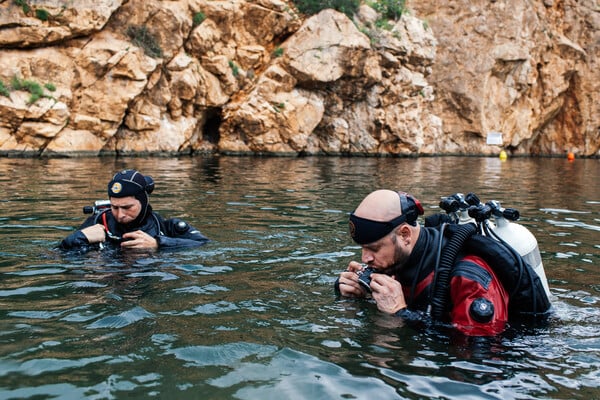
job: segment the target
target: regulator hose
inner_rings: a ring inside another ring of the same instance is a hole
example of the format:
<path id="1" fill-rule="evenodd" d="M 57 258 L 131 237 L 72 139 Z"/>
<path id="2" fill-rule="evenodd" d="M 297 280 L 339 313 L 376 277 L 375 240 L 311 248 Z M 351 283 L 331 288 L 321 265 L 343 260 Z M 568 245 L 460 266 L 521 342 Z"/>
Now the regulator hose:
<path id="1" fill-rule="evenodd" d="M 440 259 L 435 278 L 433 293 L 431 300 L 431 316 L 434 321 L 441 321 L 445 308 L 449 300 L 449 287 L 451 271 L 453 267 L 456 258 L 465 241 L 470 237 L 477 232 L 477 226 L 471 222 L 467 224 L 458 225 L 455 231 L 444 248 Z"/>

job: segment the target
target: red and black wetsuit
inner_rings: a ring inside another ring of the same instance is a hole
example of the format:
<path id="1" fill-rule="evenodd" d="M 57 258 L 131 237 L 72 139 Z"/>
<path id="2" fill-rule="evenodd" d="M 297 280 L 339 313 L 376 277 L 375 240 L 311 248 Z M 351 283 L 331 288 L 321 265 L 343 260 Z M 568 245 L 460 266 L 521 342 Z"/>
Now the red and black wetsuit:
<path id="1" fill-rule="evenodd" d="M 455 328 L 466 335 L 475 336 L 489 336 L 501 333 L 505 328 L 508 317 L 508 295 L 491 268 L 482 258 L 472 255 L 461 255 L 451 271 L 450 286 L 450 304 L 446 306 L 445 322 L 451 323 Z M 416 244 L 406 265 L 396 272 L 396 278 L 402 285 L 408 309 L 400 311 L 398 315 L 405 318 L 412 319 L 420 318 L 428 309 L 433 291 L 436 264 L 438 260 L 441 233 L 438 228 L 422 227 Z"/>

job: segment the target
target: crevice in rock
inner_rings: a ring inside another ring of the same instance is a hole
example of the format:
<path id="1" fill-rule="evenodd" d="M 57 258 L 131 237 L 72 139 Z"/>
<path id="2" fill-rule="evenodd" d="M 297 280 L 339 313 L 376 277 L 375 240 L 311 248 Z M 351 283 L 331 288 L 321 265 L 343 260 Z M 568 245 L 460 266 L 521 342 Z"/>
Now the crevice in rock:
<path id="1" fill-rule="evenodd" d="M 222 121 L 222 108 L 212 108 L 207 110 L 207 114 L 206 121 L 202 129 L 202 140 L 210 143 L 216 145 L 219 143 L 220 137 L 220 132 L 219 132 Z"/>

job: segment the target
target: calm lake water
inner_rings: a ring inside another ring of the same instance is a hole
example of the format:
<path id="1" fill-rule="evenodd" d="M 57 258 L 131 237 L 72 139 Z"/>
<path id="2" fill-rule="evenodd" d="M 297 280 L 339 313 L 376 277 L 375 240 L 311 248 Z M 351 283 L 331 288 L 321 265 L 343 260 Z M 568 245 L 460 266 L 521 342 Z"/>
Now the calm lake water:
<path id="1" fill-rule="evenodd" d="M 600 159 L 515 159 L 449 157 L 404 159 L 382 158 L 268 158 L 199 156 L 191 158 L 0 159 L 0 398 L 53 399 L 450 399 L 600 399 Z M 359 258 L 360 250 L 347 236 L 347 215 L 367 193 L 380 187 L 409 191 L 422 201 L 427 215 L 437 212 L 440 196 L 473 191 L 484 201 L 495 200 L 521 211 L 521 222 L 537 236 L 557 315 L 549 325 L 532 329 L 511 329 L 498 339 L 472 340 L 402 326 L 398 319 L 380 314 L 373 303 L 335 298 L 331 285 L 350 260 Z M 124 168 L 136 168 L 154 177 L 157 186 L 150 202 L 164 216 L 185 218 L 213 240 L 207 246 L 190 250 L 150 253 L 91 252 L 77 255 L 59 253 L 54 247 L 86 218 L 81 208 L 106 197 L 106 184 L 114 172 Z"/>

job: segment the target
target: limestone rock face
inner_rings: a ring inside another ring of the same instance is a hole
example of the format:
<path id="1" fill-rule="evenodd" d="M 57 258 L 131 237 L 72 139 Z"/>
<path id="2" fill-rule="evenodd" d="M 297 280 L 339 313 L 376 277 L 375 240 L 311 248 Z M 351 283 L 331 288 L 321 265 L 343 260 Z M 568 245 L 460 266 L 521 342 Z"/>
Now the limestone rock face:
<path id="1" fill-rule="evenodd" d="M 432 105 L 432 111 L 444 121 L 444 148 L 450 151 L 478 152 L 487 133 L 495 131 L 503 133 L 504 145 L 513 152 L 525 154 L 560 154 L 570 150 L 583 155 L 600 155 L 600 103 L 597 98 L 600 91 L 600 71 L 598 67 L 600 51 L 600 16 L 596 1 L 542 1 L 496 1 L 488 2 L 461 0 L 443 7 L 432 1 L 410 1 L 409 5 L 419 17 L 428 22 L 439 42 L 435 65 L 428 80 L 436 89 L 436 98 Z"/>
<path id="2" fill-rule="evenodd" d="M 405 56 L 419 58 L 424 66 L 433 62 L 435 38 L 417 23 L 424 44 L 429 49 L 416 56 L 408 48 L 398 41 L 389 40 L 385 62 L 381 62 L 380 53 L 371 47 L 370 38 L 360 31 L 344 14 L 331 10 L 325 10 L 306 21 L 282 46 L 282 57 L 274 61 L 250 93 L 228 104 L 221 132 L 220 150 L 234 152 L 276 152 L 309 154 L 376 153 L 416 154 L 424 148 L 423 137 L 441 135 L 440 126 L 420 124 L 421 119 L 428 121 L 436 119 L 422 105 L 431 98 L 431 91 L 422 72 L 411 70 L 402 66 Z M 414 17 L 404 16 L 393 29 L 405 34 Z M 386 36 L 393 37 L 395 30 Z"/>
<path id="3" fill-rule="evenodd" d="M 58 0 L 24 1 L 24 6 L 19 6 L 16 1 L 0 1 L 0 48 L 29 48 L 56 44 L 75 37 L 90 35 L 102 29 L 112 15 L 122 4 L 124 0 L 78 0 L 69 6 L 65 6 L 66 1 Z M 37 14 L 42 18 L 35 18 Z"/>
<path id="4" fill-rule="evenodd" d="M 568 150 L 586 156 L 600 156 L 600 81 L 599 77 L 600 19 L 594 0 L 533 2 L 529 0 L 439 2 L 431 0 L 405 2 L 408 9 L 398 20 L 386 20 L 366 4 L 352 18 L 330 9 L 311 16 L 298 15 L 292 2 L 281 0 L 83 0 L 75 2 L 48 0 L 22 2 L 0 1 L 0 154 L 74 155 L 213 152 L 271 154 L 389 154 L 410 156 L 424 154 L 496 154 L 502 147 L 516 154 L 561 154 Z M 501 132 L 503 146 L 485 144 L 489 132 Z"/>

